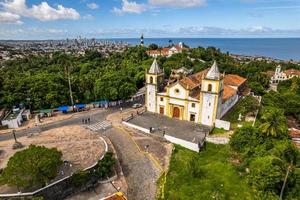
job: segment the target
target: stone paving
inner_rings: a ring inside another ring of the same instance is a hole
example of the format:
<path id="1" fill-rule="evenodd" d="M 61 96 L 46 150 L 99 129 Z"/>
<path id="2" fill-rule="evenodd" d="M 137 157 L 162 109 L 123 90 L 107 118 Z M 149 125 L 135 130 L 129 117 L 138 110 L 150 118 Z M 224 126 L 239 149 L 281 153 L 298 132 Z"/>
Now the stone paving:
<path id="1" fill-rule="evenodd" d="M 153 113 L 147 112 L 146 112 L 141 115 L 138 115 L 129 121 L 129 123 L 148 129 L 151 127 L 154 128 L 153 134 L 160 135 L 158 136 L 163 136 L 163 132 L 171 136 L 192 142 L 197 143 L 205 138 L 205 135 L 208 135 L 210 131 L 210 128 L 202 125 L 191 122 L 174 119 L 161 115 Z"/>
<path id="2" fill-rule="evenodd" d="M 145 154 L 141 152 L 130 136 L 124 130 L 117 128 L 106 130 L 105 134 L 112 142 L 117 152 L 126 180 L 128 184 L 128 199 L 137 200 L 154 200 L 156 193 L 156 182 L 159 177 L 161 172 Z"/>

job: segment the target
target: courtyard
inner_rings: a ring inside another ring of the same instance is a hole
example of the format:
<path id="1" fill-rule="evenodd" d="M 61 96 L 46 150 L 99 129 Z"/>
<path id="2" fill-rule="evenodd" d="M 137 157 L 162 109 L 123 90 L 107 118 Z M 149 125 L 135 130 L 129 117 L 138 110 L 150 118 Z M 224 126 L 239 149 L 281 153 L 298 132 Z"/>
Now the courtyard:
<path id="1" fill-rule="evenodd" d="M 184 121 L 167 117 L 162 115 L 148 112 L 136 116 L 132 119 L 127 122 L 143 128 L 148 129 L 152 128 L 152 133 L 159 136 L 163 136 L 165 134 L 187 141 L 198 144 L 198 142 L 202 142 L 209 133 L 211 129 L 209 127 L 199 124 L 192 122 Z"/>

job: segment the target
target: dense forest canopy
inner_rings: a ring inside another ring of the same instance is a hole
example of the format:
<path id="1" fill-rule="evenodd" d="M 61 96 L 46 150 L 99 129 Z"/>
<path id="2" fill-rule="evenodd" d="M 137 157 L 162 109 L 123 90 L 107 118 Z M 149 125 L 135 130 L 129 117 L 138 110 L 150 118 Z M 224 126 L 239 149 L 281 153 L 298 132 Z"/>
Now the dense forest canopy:
<path id="1" fill-rule="evenodd" d="M 54 108 L 60 105 L 71 105 L 68 82 L 68 74 L 69 74 L 73 93 L 74 103 L 86 103 L 103 99 L 110 100 L 127 99 L 144 85 L 145 70 L 151 66 L 153 59 L 146 54 L 147 47 L 136 46 L 132 47 L 121 53 L 117 52 L 105 57 L 96 51 L 87 51 L 85 55 L 80 57 L 60 52 L 57 52 L 51 55 L 37 56 L 30 56 L 23 58 L 11 60 L 4 62 L 0 70 L 0 107 L 9 107 L 23 103 L 32 105 L 33 109 Z M 159 57 L 157 62 L 164 68 L 167 77 L 173 68 L 185 67 L 191 69 L 197 72 L 209 67 L 215 59 L 218 63 L 221 71 L 227 73 L 234 73 L 248 78 L 250 87 L 257 93 L 263 94 L 268 85 L 268 77 L 261 72 L 275 69 L 276 63 L 269 63 L 265 61 L 251 61 L 242 63 L 236 61 L 227 54 L 221 53 L 220 50 L 213 47 L 204 48 L 198 47 L 186 51 L 180 54 L 175 54 L 169 58 Z M 299 66 L 290 64 L 283 65 L 283 67 L 290 68 L 300 68 Z"/>

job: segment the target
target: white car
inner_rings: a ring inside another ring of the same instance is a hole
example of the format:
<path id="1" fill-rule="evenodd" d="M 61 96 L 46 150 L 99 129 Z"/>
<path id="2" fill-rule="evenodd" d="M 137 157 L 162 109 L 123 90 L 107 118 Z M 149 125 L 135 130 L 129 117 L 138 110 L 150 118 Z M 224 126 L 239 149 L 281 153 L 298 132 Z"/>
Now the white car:
<path id="1" fill-rule="evenodd" d="M 142 104 L 139 103 L 135 103 L 132 107 L 132 108 L 136 108 L 134 109 L 142 107 Z"/>

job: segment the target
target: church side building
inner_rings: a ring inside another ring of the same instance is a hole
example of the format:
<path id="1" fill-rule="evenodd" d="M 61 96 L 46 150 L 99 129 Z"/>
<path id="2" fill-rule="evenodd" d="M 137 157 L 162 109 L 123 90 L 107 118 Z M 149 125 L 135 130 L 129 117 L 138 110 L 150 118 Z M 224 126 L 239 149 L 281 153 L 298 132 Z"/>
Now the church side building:
<path id="1" fill-rule="evenodd" d="M 268 71 L 267 74 L 270 78 L 270 83 L 273 84 L 277 84 L 282 81 L 288 80 L 294 77 L 300 77 L 300 70 L 291 69 L 282 71 L 281 67 L 279 64 L 276 68 L 275 72 L 273 71 Z"/>
<path id="2" fill-rule="evenodd" d="M 236 75 L 227 78 L 227 75 L 221 74 L 215 61 L 211 68 L 188 76 L 174 82 L 169 82 L 164 86 L 164 72 L 160 68 L 155 58 L 150 70 L 146 74 L 146 107 L 148 111 L 161 114 L 169 117 L 193 122 L 209 126 L 214 126 L 216 119 L 219 119 L 238 101 L 240 92 L 238 90 L 245 84 L 246 79 Z"/>

